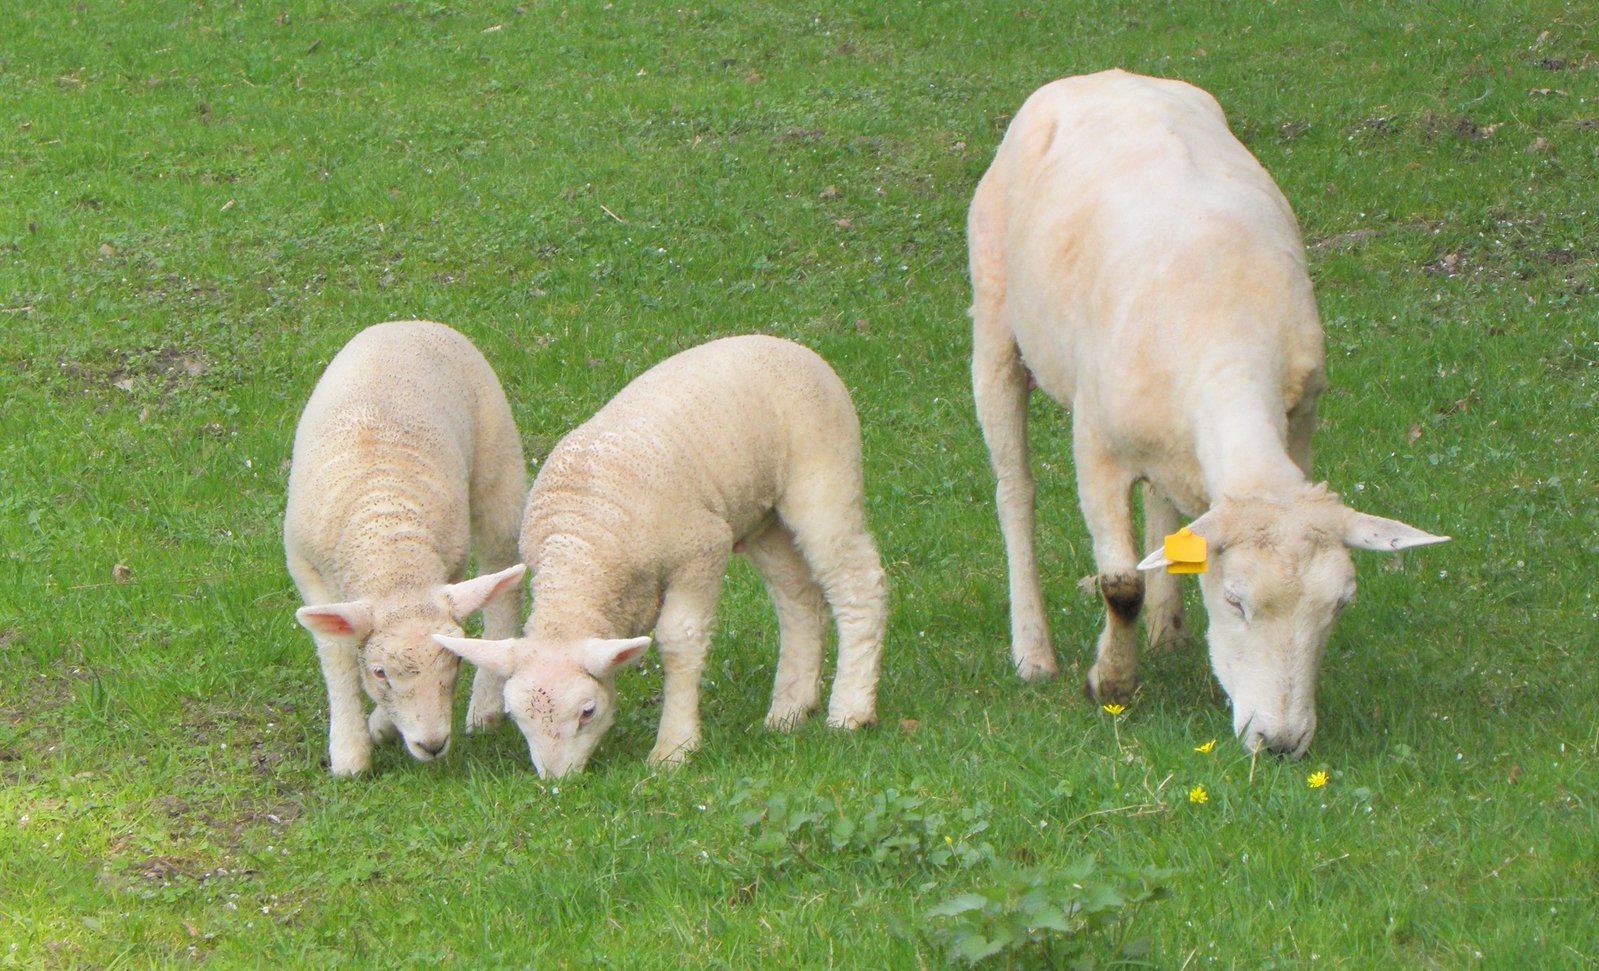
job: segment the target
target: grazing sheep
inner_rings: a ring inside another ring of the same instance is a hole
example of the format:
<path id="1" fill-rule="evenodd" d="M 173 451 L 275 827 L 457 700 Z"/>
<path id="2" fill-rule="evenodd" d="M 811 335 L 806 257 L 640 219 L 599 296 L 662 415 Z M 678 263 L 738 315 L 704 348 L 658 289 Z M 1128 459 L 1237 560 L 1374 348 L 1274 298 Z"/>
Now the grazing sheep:
<path id="1" fill-rule="evenodd" d="M 486 631 L 499 637 L 514 633 L 520 616 L 522 567 L 514 551 L 526 481 L 519 437 L 495 372 L 467 339 L 441 324 L 413 321 L 378 324 L 353 338 L 330 363 L 305 406 L 295 439 L 283 532 L 288 568 L 306 605 L 295 616 L 314 638 L 329 694 L 331 771 L 350 776 L 370 768 L 371 743 L 400 734 L 412 755 L 425 762 L 444 754 L 450 740 L 452 702 L 460 660 L 434 644 L 429 635 L 461 633 L 460 622 L 482 607 Z M 480 677 L 474 684 L 473 709 L 498 708 L 498 683 Z M 481 569 L 499 571 L 464 582 L 469 534 Z M 368 720 L 363 717 L 358 685 L 377 703 Z"/>
<path id="2" fill-rule="evenodd" d="M 1030 388 L 1036 385 L 1071 411 L 1077 483 L 1108 615 L 1084 688 L 1099 699 L 1125 699 L 1136 688 L 1135 622 L 1146 597 L 1141 571 L 1167 565 L 1159 551 L 1139 563 L 1131 519 L 1130 487 L 1144 480 L 1147 546 L 1155 546 L 1187 516 L 1210 545 L 1209 570 L 1201 576 L 1213 669 L 1234 705 L 1234 729 L 1248 749 L 1301 755 L 1315 729 L 1314 693 L 1322 652 L 1335 617 L 1355 593 L 1353 567 L 1345 546 L 1390 551 L 1446 540 L 1398 522 L 1355 512 L 1308 478 L 1317 398 L 1324 389 L 1323 340 L 1295 218 L 1272 179 L 1230 132 L 1217 102 L 1192 85 L 1112 71 L 1053 82 L 1033 94 L 1016 114 L 971 204 L 968 229 L 974 304 L 973 386 L 979 420 L 998 481 L 997 505 L 1011 576 L 1012 658 L 1023 679 L 1055 675 L 1033 547 L 1034 481 L 1029 466 L 1025 421 Z M 1182 636 L 1180 579 L 1160 571 L 1149 578 L 1147 632 L 1152 645 Z"/>
<path id="3" fill-rule="evenodd" d="M 764 579 L 779 618 L 780 650 L 767 726 L 786 731 L 817 706 L 827 606 L 836 618 L 840 656 L 829 707 L 828 724 L 852 729 L 873 721 L 886 607 L 884 574 L 864 521 L 859 426 L 846 388 L 819 355 L 772 336 L 743 336 L 714 341 L 679 354 L 648 370 L 554 448 L 534 481 L 524 516 L 519 550 L 532 572 L 533 607 L 522 638 L 501 640 L 434 639 L 484 670 L 505 676 L 505 709 L 522 728 L 539 775 L 552 778 L 579 771 L 614 720 L 616 672 L 639 661 L 654 630 L 665 673 L 662 713 L 651 762 L 681 761 L 699 742 L 698 691 L 723 578 L 732 552 L 742 552 Z"/>

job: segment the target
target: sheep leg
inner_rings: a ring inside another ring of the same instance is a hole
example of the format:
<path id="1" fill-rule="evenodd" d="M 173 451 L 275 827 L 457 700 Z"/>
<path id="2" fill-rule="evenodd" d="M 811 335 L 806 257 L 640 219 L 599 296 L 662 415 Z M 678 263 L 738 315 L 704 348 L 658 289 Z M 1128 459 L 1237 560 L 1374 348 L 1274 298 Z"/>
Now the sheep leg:
<path id="1" fill-rule="evenodd" d="M 699 703 L 700 682 L 711 638 L 715 613 L 728 554 L 702 557 L 689 572 L 674 578 L 668 585 L 654 633 L 662 661 L 664 677 L 662 711 L 655 744 L 649 756 L 651 764 L 679 764 L 697 748 L 700 740 Z M 732 546 L 730 537 L 723 550 Z"/>
<path id="2" fill-rule="evenodd" d="M 368 771 L 371 765 L 371 741 L 361 699 L 362 692 L 359 668 L 359 643 L 353 639 L 312 634 L 326 687 L 329 705 L 329 759 L 331 772 L 338 776 L 352 776 Z M 287 558 L 287 567 L 305 604 L 323 604 L 342 600 L 323 580 L 321 575 L 306 559 L 291 548 Z"/>
<path id="3" fill-rule="evenodd" d="M 1312 479 L 1312 435 L 1317 425 L 1317 402 L 1314 397 L 1301 402 L 1288 413 L 1288 450 L 1291 458 L 1308 479 Z"/>
<path id="4" fill-rule="evenodd" d="M 977 415 L 997 482 L 996 505 L 1007 558 L 1011 615 L 1011 654 L 1018 676 L 1030 681 L 1052 678 L 1059 672 L 1050 641 L 1035 553 L 1035 483 L 1031 471 L 1026 431 L 1029 378 L 1014 340 L 1002 319 L 1000 302 L 979 287 L 972 311 L 974 321 L 973 386 Z"/>
<path id="5" fill-rule="evenodd" d="M 769 729 L 790 731 L 818 706 L 825 635 L 826 605 L 824 595 L 795 544 L 794 535 L 780 520 L 774 518 L 770 525 L 744 541 L 743 553 L 763 578 L 778 617 L 780 636 L 779 653 L 771 704 L 764 723 Z"/>
<path id="6" fill-rule="evenodd" d="M 349 639 L 313 635 L 327 690 L 329 706 L 329 746 L 330 768 L 335 776 L 353 776 L 367 771 L 371 765 L 371 741 L 366 718 L 362 709 L 358 651 L 357 645 Z"/>
<path id="7" fill-rule="evenodd" d="M 486 476 L 487 482 L 473 498 L 473 543 L 476 550 L 480 574 L 496 572 L 518 562 L 517 542 L 524 498 L 519 463 L 516 475 Z M 504 677 L 479 667 L 474 674 L 465 727 L 468 734 L 493 729 L 504 719 Z M 484 638 L 490 640 L 513 638 L 519 632 L 523 599 L 523 587 L 519 583 L 515 589 L 503 592 L 483 608 Z"/>
<path id="8" fill-rule="evenodd" d="M 850 489 L 835 475 L 819 475 L 793 483 L 778 512 L 794 534 L 795 542 L 834 615 L 837 630 L 838 662 L 829 702 L 828 725 L 852 729 L 876 722 L 875 704 L 886 621 L 886 581 L 875 546 L 864 525 L 860 484 Z"/>
<path id="9" fill-rule="evenodd" d="M 484 668 L 477 668 L 474 673 L 464 730 L 469 734 L 492 730 L 504 719 L 504 689 L 506 678 Z"/>
<path id="10" fill-rule="evenodd" d="M 1146 640 L 1151 649 L 1170 649 L 1187 637 L 1180 575 L 1169 574 L 1162 570 L 1145 572 L 1145 620 Z M 1152 551 L 1161 547 L 1165 536 L 1178 530 L 1181 524 L 1180 513 L 1172 503 L 1152 485 L 1146 482 L 1144 486 L 1145 550 Z"/>
<path id="11" fill-rule="evenodd" d="M 367 729 L 369 737 L 374 744 L 382 744 L 393 740 L 399 736 L 400 732 L 386 709 L 380 703 L 370 713 L 367 720 Z"/>
<path id="12" fill-rule="evenodd" d="M 1137 558 L 1131 514 L 1131 489 L 1134 478 L 1118 465 L 1114 455 L 1100 442 L 1091 421 L 1082 419 L 1082 410 L 1074 408 L 1073 447 L 1081 509 L 1093 541 L 1100 591 L 1107 607 L 1107 618 L 1096 647 L 1096 659 L 1087 676 L 1084 691 L 1100 701 L 1116 701 L 1129 699 L 1137 685 L 1136 622 L 1143 603 L 1144 577 L 1136 570 Z"/>

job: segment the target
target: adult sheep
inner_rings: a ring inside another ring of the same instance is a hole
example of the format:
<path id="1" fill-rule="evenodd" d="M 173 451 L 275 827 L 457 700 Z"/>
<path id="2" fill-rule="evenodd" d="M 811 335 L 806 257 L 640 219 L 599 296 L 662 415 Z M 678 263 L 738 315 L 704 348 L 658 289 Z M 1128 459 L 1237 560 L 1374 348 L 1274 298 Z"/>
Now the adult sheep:
<path id="1" fill-rule="evenodd" d="M 517 561 L 515 546 L 526 480 L 519 438 L 502 389 L 491 367 L 465 337 L 439 323 L 408 321 L 374 325 L 356 336 L 331 361 L 306 404 L 295 437 L 284 527 L 287 567 L 305 603 L 295 616 L 313 635 L 328 692 L 331 772 L 349 776 L 369 769 L 372 743 L 400 734 L 413 757 L 428 762 L 448 748 L 459 660 L 429 639 L 433 634 L 460 634 L 463 619 L 482 607 L 490 636 L 514 634 L 520 615 L 520 583 L 525 568 Z M 498 710 L 498 683 L 480 677 L 474 685 L 473 708 Z M 470 540 L 482 569 L 498 572 L 464 581 Z M 377 705 L 368 719 L 362 715 L 361 687 Z"/>
<path id="2" fill-rule="evenodd" d="M 1189 84 L 1113 71 L 1055 81 L 1034 93 L 1015 116 L 971 203 L 968 225 L 974 325 L 973 384 L 978 417 L 998 482 L 997 505 L 1009 566 L 1013 662 L 1027 680 L 1056 674 L 1033 550 L 1034 490 L 1024 427 L 1030 388 L 1036 385 L 1071 411 L 1076 480 L 1108 616 L 1084 688 L 1100 700 L 1125 700 L 1136 687 L 1135 623 L 1143 605 L 1152 645 L 1180 635 L 1183 623 L 1180 578 L 1147 571 L 1168 565 L 1159 549 L 1140 562 L 1132 527 L 1130 487 L 1145 481 L 1146 546 L 1154 547 L 1186 517 L 1211 550 L 1202 578 L 1212 669 L 1232 701 L 1234 730 L 1246 747 L 1299 757 L 1311 742 L 1316 723 L 1315 690 L 1322 653 L 1335 618 L 1356 592 L 1349 547 L 1392 551 L 1446 540 L 1398 522 L 1356 512 L 1309 478 L 1317 397 L 1324 389 L 1323 340 L 1296 220 L 1273 180 L 1230 131 L 1215 99 Z"/>
<path id="3" fill-rule="evenodd" d="M 642 374 L 551 451 L 535 480 L 525 510 L 519 550 L 532 573 L 533 606 L 523 637 L 496 641 L 437 636 L 437 642 L 504 679 L 504 706 L 526 736 L 532 761 L 542 778 L 580 771 L 614 720 L 616 672 L 639 662 L 654 630 L 664 670 L 662 711 L 651 762 L 679 762 L 699 744 L 698 691 L 723 578 L 732 553 L 742 551 L 764 580 L 779 619 L 779 655 L 767 726 L 787 731 L 817 706 L 827 607 L 836 619 L 839 655 L 827 723 L 850 730 L 873 721 L 886 609 L 884 574 L 865 524 L 859 429 L 848 391 L 824 360 L 797 344 L 768 336 L 742 336 L 713 341 L 673 356 Z"/>

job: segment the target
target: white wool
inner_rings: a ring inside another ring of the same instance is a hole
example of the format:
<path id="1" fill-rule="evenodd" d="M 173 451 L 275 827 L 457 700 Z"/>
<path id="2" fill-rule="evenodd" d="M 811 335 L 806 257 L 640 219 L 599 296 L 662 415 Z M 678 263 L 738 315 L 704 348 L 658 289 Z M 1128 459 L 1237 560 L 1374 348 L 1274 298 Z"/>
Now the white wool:
<path id="1" fill-rule="evenodd" d="M 526 734 L 534 764 L 547 777 L 580 770 L 614 718 L 614 674 L 639 660 L 653 630 L 665 672 L 662 715 L 651 761 L 678 762 L 699 744 L 698 690 L 729 556 L 742 551 L 764 579 L 779 617 L 781 647 L 767 725 L 788 729 L 817 707 L 827 608 L 836 619 L 840 658 L 828 709 L 828 723 L 852 729 L 873 720 L 886 608 L 885 578 L 864 518 L 859 426 L 847 390 L 821 357 L 798 345 L 768 336 L 721 339 L 680 353 L 639 376 L 587 422 L 567 435 L 545 459 L 528 498 L 519 547 L 532 573 L 533 609 L 522 637 L 498 642 L 443 638 L 439 641 L 487 670 L 506 676 L 505 707 Z"/>
<path id="2" fill-rule="evenodd" d="M 410 321 L 378 324 L 355 336 L 328 365 L 302 413 L 295 439 L 284 526 L 287 565 L 305 604 L 296 616 L 313 634 L 330 698 L 330 769 L 341 776 L 369 769 L 372 741 L 400 734 L 412 755 L 425 761 L 443 754 L 450 740 L 451 708 L 459 661 L 430 640 L 433 634 L 459 635 L 461 622 L 481 606 L 486 629 L 497 637 L 514 633 L 520 614 L 522 572 L 514 551 L 526 481 L 520 441 L 506 400 L 492 368 L 466 338 L 442 324 Z M 464 582 L 470 545 L 485 576 Z M 362 713 L 362 687 L 377 704 L 368 720 Z M 473 706 L 479 708 L 480 690 L 498 688 L 481 679 L 474 687 Z M 494 694 L 481 700 L 484 709 L 498 703 Z"/>
<path id="3" fill-rule="evenodd" d="M 1086 686 L 1101 699 L 1124 699 L 1137 687 L 1134 624 L 1142 604 L 1152 644 L 1183 636 L 1181 593 L 1176 576 L 1150 574 L 1146 597 L 1132 525 L 1130 489 L 1145 481 L 1146 546 L 1155 547 L 1188 516 L 1212 544 L 1210 570 L 1202 579 L 1213 664 L 1234 705 L 1235 727 L 1247 746 L 1301 754 L 1315 726 L 1314 689 L 1322 648 L 1340 605 L 1353 593 L 1353 568 L 1344 545 L 1395 549 L 1443 540 L 1391 520 L 1354 513 L 1308 480 L 1317 398 L 1325 387 L 1322 336 L 1297 226 L 1288 204 L 1264 169 L 1231 133 L 1216 100 L 1189 84 L 1112 71 L 1055 81 L 1034 93 L 1015 116 L 971 204 L 968 229 L 974 300 L 973 396 L 998 483 L 997 502 L 1011 579 L 1012 657 L 1023 678 L 1056 674 L 1033 550 L 1034 489 L 1025 434 L 1027 399 L 1033 383 L 1071 411 L 1078 490 L 1109 615 Z"/>

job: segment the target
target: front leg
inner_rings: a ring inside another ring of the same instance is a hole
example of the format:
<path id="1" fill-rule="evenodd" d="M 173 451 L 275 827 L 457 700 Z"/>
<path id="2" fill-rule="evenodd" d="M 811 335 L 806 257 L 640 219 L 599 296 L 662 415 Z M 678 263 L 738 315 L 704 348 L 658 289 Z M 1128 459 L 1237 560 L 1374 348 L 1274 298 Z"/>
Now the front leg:
<path id="1" fill-rule="evenodd" d="M 692 572 L 669 583 L 655 629 L 656 643 L 661 655 L 664 675 L 662 710 L 656 742 L 649 756 L 651 764 L 679 764 L 698 747 L 700 738 L 699 705 L 700 681 L 711 639 L 715 609 L 728 554 L 724 551 L 717 562 L 699 564 Z M 730 537 L 723 550 L 731 550 Z"/>
<path id="2" fill-rule="evenodd" d="M 506 680 L 503 676 L 483 668 L 476 668 L 466 718 L 465 729 L 468 734 L 488 731 L 498 726 L 504 717 L 504 687 Z"/>
<path id="3" fill-rule="evenodd" d="M 371 740 L 376 746 L 392 741 L 400 735 L 399 731 L 388 712 L 382 705 L 378 704 L 370 713 L 367 720 L 368 733 Z"/>
<path id="4" fill-rule="evenodd" d="M 1092 537 L 1100 591 L 1107 609 L 1106 622 L 1096 645 L 1096 658 L 1085 681 L 1085 691 L 1100 701 L 1124 701 L 1132 695 L 1137 685 L 1137 655 L 1136 626 L 1144 595 L 1144 578 L 1135 568 L 1138 562 L 1131 517 L 1131 488 L 1134 480 L 1100 438 L 1091 421 L 1082 418 L 1082 409 L 1074 409 L 1073 445 L 1081 509 Z"/>
<path id="5" fill-rule="evenodd" d="M 1157 570 L 1145 574 L 1145 614 L 1146 642 L 1152 650 L 1167 650 L 1182 642 L 1187 635 L 1182 594 L 1182 577 Z M 1145 551 L 1150 552 L 1161 548 L 1166 535 L 1176 532 L 1181 526 L 1180 513 L 1172 503 L 1152 485 L 1146 482 L 1144 489 Z"/>
<path id="6" fill-rule="evenodd" d="M 349 639 L 314 635 L 318 656 L 326 684 L 329 704 L 329 745 L 330 769 L 335 776 L 352 776 L 368 771 L 371 765 L 371 741 L 362 708 L 357 645 Z"/>

